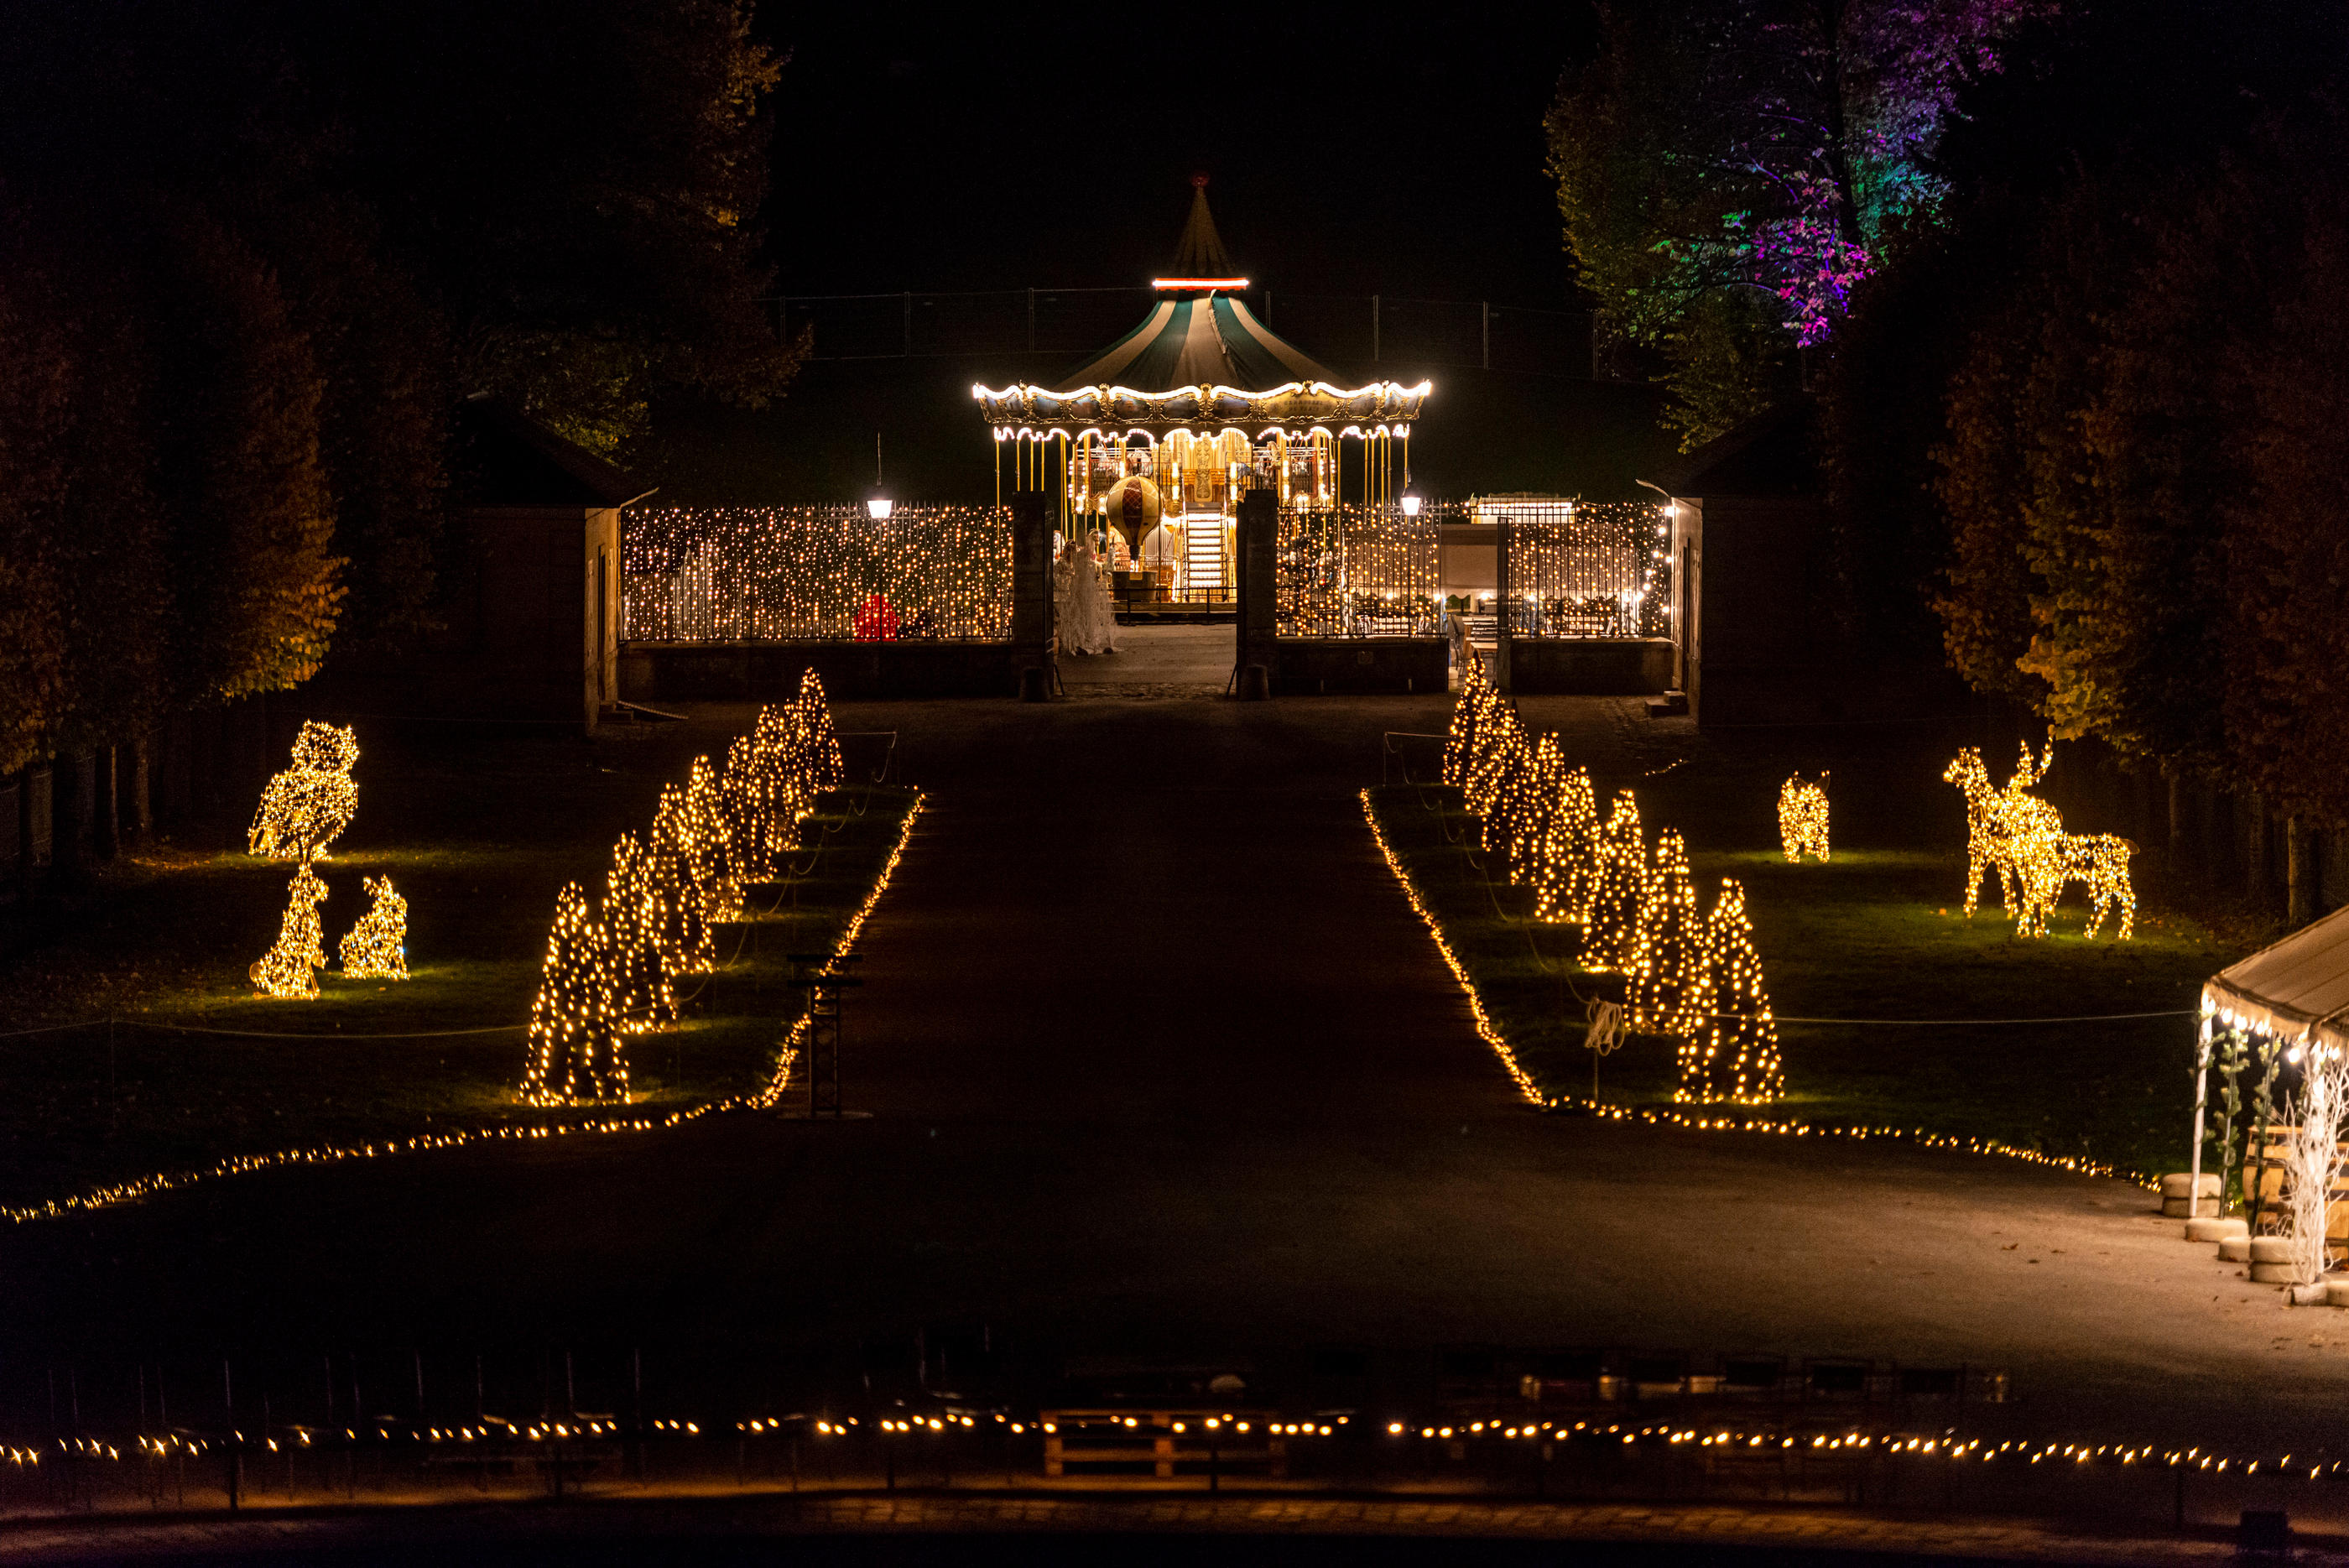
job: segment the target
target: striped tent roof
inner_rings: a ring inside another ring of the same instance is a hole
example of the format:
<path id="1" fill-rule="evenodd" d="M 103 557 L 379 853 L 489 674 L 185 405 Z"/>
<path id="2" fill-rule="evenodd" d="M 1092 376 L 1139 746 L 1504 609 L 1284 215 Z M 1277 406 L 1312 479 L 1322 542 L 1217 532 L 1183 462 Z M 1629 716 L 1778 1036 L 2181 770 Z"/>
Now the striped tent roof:
<path id="1" fill-rule="evenodd" d="M 1213 293 L 1193 297 L 1161 301 L 1136 327 L 1056 382 L 1062 392 L 1100 386 L 1117 386 L 1154 394 L 1208 385 L 1259 393 L 1294 383 L 1338 382 L 1334 373 L 1264 327 L 1240 301 Z"/>

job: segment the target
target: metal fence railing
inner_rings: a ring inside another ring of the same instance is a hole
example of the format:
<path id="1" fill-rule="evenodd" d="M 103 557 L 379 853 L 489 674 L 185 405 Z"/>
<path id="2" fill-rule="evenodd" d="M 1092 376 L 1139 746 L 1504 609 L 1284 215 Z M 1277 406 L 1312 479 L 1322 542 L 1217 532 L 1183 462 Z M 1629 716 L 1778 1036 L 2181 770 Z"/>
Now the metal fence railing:
<path id="1" fill-rule="evenodd" d="M 888 519 L 875 519 L 861 505 L 649 509 L 626 514 L 623 542 L 624 638 L 648 641 L 999 640 L 1009 635 L 1012 545 L 1008 508 L 898 504 Z"/>

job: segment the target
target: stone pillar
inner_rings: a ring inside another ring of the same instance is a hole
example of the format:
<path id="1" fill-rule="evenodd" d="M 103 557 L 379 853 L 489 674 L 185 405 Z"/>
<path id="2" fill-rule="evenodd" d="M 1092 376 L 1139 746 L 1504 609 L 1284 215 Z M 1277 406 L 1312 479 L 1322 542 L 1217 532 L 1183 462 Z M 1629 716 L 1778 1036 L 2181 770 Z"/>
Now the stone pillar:
<path id="1" fill-rule="evenodd" d="M 1040 492 L 1016 493 L 1012 500 L 1013 564 L 1011 641 L 1016 647 L 1015 660 L 1022 699 L 1041 700 L 1049 692 L 1053 664 L 1054 608 L 1052 600 L 1051 515 L 1048 496 Z"/>
<path id="2" fill-rule="evenodd" d="M 1278 495 L 1272 489 L 1259 488 L 1243 493 L 1237 508 L 1238 587 L 1235 689 L 1242 698 L 1268 697 L 1271 679 L 1277 667 L 1277 614 L 1276 558 L 1278 537 Z"/>

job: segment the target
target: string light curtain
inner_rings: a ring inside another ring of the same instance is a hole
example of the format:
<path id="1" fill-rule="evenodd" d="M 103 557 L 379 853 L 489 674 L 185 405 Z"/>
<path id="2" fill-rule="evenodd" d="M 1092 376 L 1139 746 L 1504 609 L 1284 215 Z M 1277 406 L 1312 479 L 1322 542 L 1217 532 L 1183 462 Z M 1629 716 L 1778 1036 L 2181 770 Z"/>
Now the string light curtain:
<path id="1" fill-rule="evenodd" d="M 1381 635 L 1436 636 L 1441 627 L 1440 526 L 1433 516 L 1407 517 L 1391 507 L 1351 505 L 1320 509 L 1283 510 L 1279 514 L 1276 556 L 1276 634 L 1289 637 L 1340 637 Z"/>
<path id="2" fill-rule="evenodd" d="M 884 520 L 861 506 L 673 508 L 630 512 L 623 543 L 625 637 L 661 641 L 854 640 L 859 612 L 876 596 L 890 610 L 897 640 L 1003 640 L 1010 632 L 1011 519 L 1008 507 L 900 504 Z"/>
<path id="3" fill-rule="evenodd" d="M 1509 584 L 1513 635 L 1562 638 L 1626 638 L 1669 636 L 1669 530 L 1655 505 L 1635 503 L 1521 502 L 1495 498 L 1471 504 L 1474 521 L 1495 522 L 1505 515 L 1510 522 Z"/>

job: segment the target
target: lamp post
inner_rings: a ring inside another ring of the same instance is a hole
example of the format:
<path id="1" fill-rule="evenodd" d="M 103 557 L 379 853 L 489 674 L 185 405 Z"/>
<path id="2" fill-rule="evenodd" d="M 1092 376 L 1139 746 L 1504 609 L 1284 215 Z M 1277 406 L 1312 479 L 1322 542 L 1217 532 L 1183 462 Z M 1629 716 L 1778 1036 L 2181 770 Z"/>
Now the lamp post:
<path id="1" fill-rule="evenodd" d="M 894 509 L 894 501 L 885 493 L 882 474 L 882 437 L 880 431 L 875 431 L 875 456 L 876 480 L 874 488 L 866 502 L 869 515 L 873 520 L 883 521 L 890 518 Z"/>

